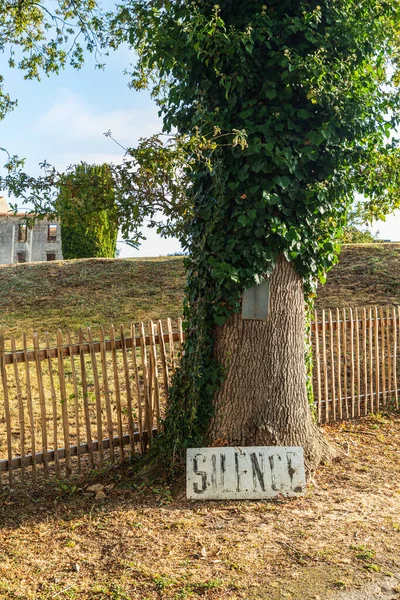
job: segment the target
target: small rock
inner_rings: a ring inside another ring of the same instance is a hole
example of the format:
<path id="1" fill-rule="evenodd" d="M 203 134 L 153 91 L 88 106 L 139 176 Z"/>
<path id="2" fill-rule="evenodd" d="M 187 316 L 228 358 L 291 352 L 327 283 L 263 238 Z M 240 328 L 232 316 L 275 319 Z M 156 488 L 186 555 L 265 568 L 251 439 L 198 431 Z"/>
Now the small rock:
<path id="1" fill-rule="evenodd" d="M 80 565 L 77 563 L 73 565 L 72 570 L 77 573 L 79 573 L 80 569 Z"/>
<path id="2" fill-rule="evenodd" d="M 88 492 L 95 493 L 102 492 L 104 488 L 104 486 L 100 484 L 95 484 L 88 487 L 86 491 Z"/>
<path id="3" fill-rule="evenodd" d="M 95 496 L 95 500 L 100 501 L 98 500 L 102 500 L 106 498 L 106 494 L 102 491 L 98 491 Z"/>

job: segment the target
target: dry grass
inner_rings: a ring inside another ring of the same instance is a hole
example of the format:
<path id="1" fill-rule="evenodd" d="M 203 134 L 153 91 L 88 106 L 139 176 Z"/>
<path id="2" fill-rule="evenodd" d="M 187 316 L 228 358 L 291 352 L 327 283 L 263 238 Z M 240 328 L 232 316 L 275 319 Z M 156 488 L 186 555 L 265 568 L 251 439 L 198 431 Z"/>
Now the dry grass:
<path id="1" fill-rule="evenodd" d="M 328 274 L 326 284 L 318 289 L 316 308 L 333 308 L 347 306 L 394 305 L 400 304 L 400 244 L 394 243 L 383 243 L 381 244 L 358 244 L 344 246 L 339 257 L 339 262 Z"/>
<path id="2" fill-rule="evenodd" d="M 98 440 L 96 385 L 95 378 L 98 384 L 98 405 L 101 411 L 101 429 L 103 438 L 109 438 L 107 422 L 106 393 L 104 381 L 107 381 L 109 402 L 111 410 L 111 419 L 114 435 L 118 433 L 118 414 L 121 414 L 123 434 L 129 433 L 128 418 L 129 407 L 122 349 L 116 350 L 115 357 L 118 376 L 116 380 L 111 352 L 107 352 L 104 372 L 99 352 L 94 355 L 97 374 L 96 379 L 93 368 L 93 359 L 89 354 L 84 355 L 85 374 L 83 378 L 79 355 L 73 358 L 73 365 L 70 357 L 64 358 L 64 383 L 66 395 L 66 413 L 68 417 L 70 445 L 76 444 L 78 436 L 81 442 L 87 441 L 84 399 L 86 393 L 87 408 L 91 429 L 92 439 Z M 52 380 L 47 359 L 41 362 L 41 374 L 43 383 L 44 405 L 44 414 L 42 411 L 37 374 L 34 361 L 29 363 L 30 391 L 34 424 L 33 433 L 30 427 L 25 363 L 18 363 L 18 379 L 22 402 L 22 413 L 25 426 L 25 454 L 32 453 L 34 439 L 36 452 L 44 451 L 42 439 L 42 419 L 46 423 L 47 439 L 47 449 L 52 450 L 55 446 L 64 447 L 63 431 L 64 423 L 59 370 L 57 358 L 52 358 L 51 363 Z M 142 357 L 140 348 L 136 348 L 135 359 L 138 368 L 139 392 L 137 385 L 132 349 L 126 352 L 126 363 L 130 385 L 132 408 L 132 417 L 135 430 L 139 429 L 139 401 L 144 416 L 144 387 Z M 6 367 L 10 412 L 11 444 L 13 456 L 21 456 L 20 413 L 14 367 L 11 363 Z M 0 382 L 0 459 L 7 458 L 7 432 L 3 390 Z M 164 372 L 160 357 L 160 348 L 158 344 L 155 349 L 158 362 L 158 374 L 161 415 L 164 415 L 166 392 L 164 385 Z M 166 364 L 170 379 L 172 375 L 172 362 L 170 356 L 170 345 L 166 343 Z M 175 357 L 177 361 L 180 344 L 175 342 Z M 147 347 L 148 377 L 150 364 L 149 347 Z M 152 426 L 156 427 L 156 414 L 154 410 Z M 77 395 L 75 391 L 73 373 L 75 373 Z M 121 410 L 117 405 L 117 389 Z M 54 399 L 52 395 L 51 381 L 53 382 Z M 177 324 L 173 322 L 173 329 L 177 331 Z M 78 416 L 79 429 L 77 427 L 76 412 Z"/>
<path id="3" fill-rule="evenodd" d="M 391 572 L 396 575 L 391 580 L 393 589 L 400 583 L 400 490 L 398 476 L 400 465 L 400 421 L 392 417 L 374 417 L 357 423 L 326 427 L 326 436 L 341 451 L 337 460 L 320 468 L 304 498 L 274 502 L 250 502 L 188 503 L 179 491 L 173 498 L 169 488 L 155 481 L 140 485 L 133 483 L 130 468 L 116 468 L 101 476 L 108 497 L 98 503 L 84 491 L 86 484 L 77 480 L 37 490 L 31 489 L 3 497 L 0 515 L 0 597 L 9 600 L 48 600 L 52 598 L 88 600 L 202 599 L 323 600 L 333 597 L 338 589 L 354 589 L 375 578 Z M 399 597 L 394 589 L 391 598 Z"/>
<path id="4" fill-rule="evenodd" d="M 182 257 L 163 257 L 151 259 L 93 259 L 0 266 L 0 330 L 7 338 L 11 335 L 20 336 L 23 330 L 29 335 L 34 331 L 54 333 L 58 327 L 76 332 L 80 327 L 89 325 L 95 328 L 102 325 L 136 322 L 143 320 L 181 316 L 185 279 Z M 326 285 L 318 289 L 316 308 L 330 308 L 340 306 L 386 305 L 400 303 L 400 244 L 373 244 L 344 246 L 338 265 L 329 273 Z"/>
<path id="5" fill-rule="evenodd" d="M 29 486 L 0 498 L 0 597 L 9 600 L 75 599 L 80 600 L 177 600 L 181 599 L 312 600 L 333 598 L 339 589 L 352 589 L 371 579 L 392 572 L 392 598 L 398 597 L 395 587 L 400 585 L 400 491 L 398 475 L 400 467 L 400 419 L 375 416 L 357 423 L 325 427 L 327 437 L 341 450 L 338 460 L 321 468 L 302 499 L 274 502 L 188 503 L 179 489 L 173 491 L 159 482 L 135 483 L 129 465 L 92 474 L 105 485 L 106 498 L 99 502 L 86 492 L 87 480 L 72 479 L 69 483 L 54 481 L 40 489 Z M 97 260 L 5 267 L 0 269 L 1 330 L 7 335 L 68 328 L 75 332 L 81 325 L 99 325 L 181 315 L 184 278 L 181 258 L 155 260 Z M 318 307 L 399 303 L 399 247 L 393 244 L 346 248 L 317 300 Z"/>
<path id="6" fill-rule="evenodd" d="M 29 336 L 36 330 L 40 335 L 47 331 L 53 335 L 57 328 L 66 329 L 76 332 L 80 327 L 91 326 L 95 329 L 112 323 L 116 325 L 162 318 L 181 316 L 184 288 L 183 258 L 179 257 L 150 259 L 88 259 L 42 263 L 20 264 L 0 267 L 0 330 L 6 338 L 12 335 L 19 337 L 24 330 Z"/>

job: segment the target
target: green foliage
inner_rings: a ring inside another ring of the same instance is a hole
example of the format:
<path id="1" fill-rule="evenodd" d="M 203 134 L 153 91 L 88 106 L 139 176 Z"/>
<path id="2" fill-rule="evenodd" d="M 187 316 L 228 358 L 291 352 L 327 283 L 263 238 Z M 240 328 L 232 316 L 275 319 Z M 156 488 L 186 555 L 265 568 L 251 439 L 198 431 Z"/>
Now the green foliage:
<path id="1" fill-rule="evenodd" d="M 364 243 L 377 243 L 380 241 L 376 239 L 376 235 L 372 233 L 367 229 L 360 229 L 354 226 L 348 226 L 344 229 L 343 236 L 343 243 L 357 244 Z"/>
<path id="2" fill-rule="evenodd" d="M 100 257 L 115 257 L 118 228 L 118 214 L 115 202 L 114 183 L 109 165 L 98 166 L 81 163 L 72 173 L 68 173 L 59 183 L 59 194 L 55 205 L 55 209 L 59 215 L 61 222 L 62 253 L 65 259 Z"/>
<path id="3" fill-rule="evenodd" d="M 56 1 L 44 4 L 33 2 L 22 2 L 18 0 L 11 0 L 0 5 L 0 53 L 6 56 L 8 67 L 22 69 L 26 79 L 40 79 L 42 73 L 47 75 L 59 72 L 65 65 L 69 64 L 78 69 L 82 66 L 84 59 L 84 49 L 97 54 L 108 46 L 106 21 L 108 16 L 101 12 L 94 0 L 75 0 L 71 2 Z M 4 77 L 0 74 L 0 120 L 17 104 L 3 88 Z M 97 60 L 97 66 L 102 66 Z"/>
<path id="4" fill-rule="evenodd" d="M 181 370 L 177 374 L 166 421 L 166 444 L 179 458 L 186 445 L 203 441 L 212 413 L 212 399 L 224 373 L 214 359 L 213 338 L 215 327 L 223 325 L 239 307 L 243 289 L 265 278 L 272 270 L 280 253 L 293 262 L 303 278 L 306 294 L 311 294 L 317 279 L 324 281 L 328 269 L 335 263 L 339 247 L 339 239 L 356 190 L 373 199 L 386 196 L 378 176 L 385 170 L 386 181 L 395 184 L 394 169 L 387 168 L 397 149 L 387 138 L 398 123 L 399 97 L 394 75 L 385 66 L 397 52 L 398 5 L 371 0 L 356 4 L 350 0 L 311 2 L 235 0 L 216 6 L 210 1 L 134 1 L 124 5 L 114 23 L 116 37 L 124 37 L 139 50 L 139 59 L 132 74 L 134 87 L 152 86 L 163 116 L 165 129 L 189 136 L 194 130 L 206 137 L 217 127 L 221 131 L 246 130 L 248 146 L 244 149 L 220 144 L 209 157 L 209 166 L 199 164 L 189 175 L 188 193 L 193 207 L 191 220 L 186 227 L 183 242 L 189 254 L 186 265 L 189 276 L 185 311 L 188 335 Z"/>
<path id="5" fill-rule="evenodd" d="M 369 210 L 363 203 L 359 202 L 348 211 L 346 224 L 342 232 L 342 239 L 343 243 L 349 243 L 353 244 L 362 243 L 378 243 L 377 234 L 372 233 L 366 226 L 367 214 Z"/>

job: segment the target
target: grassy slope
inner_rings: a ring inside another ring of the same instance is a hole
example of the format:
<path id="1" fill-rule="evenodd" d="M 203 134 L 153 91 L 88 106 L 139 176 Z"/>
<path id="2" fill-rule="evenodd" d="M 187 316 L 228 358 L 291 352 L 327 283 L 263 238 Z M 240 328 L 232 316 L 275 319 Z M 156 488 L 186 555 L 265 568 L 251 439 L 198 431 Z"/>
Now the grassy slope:
<path id="1" fill-rule="evenodd" d="M 338 264 L 329 272 L 326 284 L 318 289 L 317 308 L 330 308 L 344 306 L 355 306 L 400 304 L 400 244 L 390 243 L 351 245 L 343 247 Z"/>
<path id="2" fill-rule="evenodd" d="M 76 331 L 81 326 L 94 326 L 106 325 L 112 322 L 126 324 L 142 320 L 181 316 L 182 310 L 184 279 L 182 258 L 171 257 L 159 259 L 96 259 L 13 265 L 0 268 L 0 331 L 6 335 L 18 335 L 23 331 L 53 332 L 59 327 Z"/>
<path id="3" fill-rule="evenodd" d="M 175 318 L 181 315 L 184 283 L 183 260 L 179 257 L 149 259 L 95 259 L 5 266 L 0 268 L 0 331 L 6 335 L 19 335 L 23 331 L 53 332 L 59 327 L 76 331 L 81 326 L 91 325 L 95 327 L 113 322 L 127 324 L 132 321 L 170 317 Z M 320 308 L 377 304 L 400 304 L 400 244 L 377 244 L 344 247 L 339 264 L 329 273 L 326 285 L 319 289 L 316 305 Z"/>

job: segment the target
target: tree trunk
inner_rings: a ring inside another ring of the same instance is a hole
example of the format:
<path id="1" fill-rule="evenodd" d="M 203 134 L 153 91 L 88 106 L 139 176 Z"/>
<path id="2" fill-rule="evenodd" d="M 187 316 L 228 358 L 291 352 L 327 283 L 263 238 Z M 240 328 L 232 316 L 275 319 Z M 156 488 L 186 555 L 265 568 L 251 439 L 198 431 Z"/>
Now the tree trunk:
<path id="1" fill-rule="evenodd" d="M 216 329 L 215 346 L 216 358 L 228 369 L 222 386 L 214 399 L 214 415 L 209 432 L 210 443 L 215 444 L 227 443 L 231 445 L 303 446 L 306 468 L 309 473 L 325 458 L 330 455 L 330 449 L 312 418 L 306 390 L 305 349 L 305 308 L 302 282 L 293 265 L 281 256 L 271 276 L 269 314 L 266 321 L 242 320 L 240 313 L 233 315 L 226 325 Z"/>

